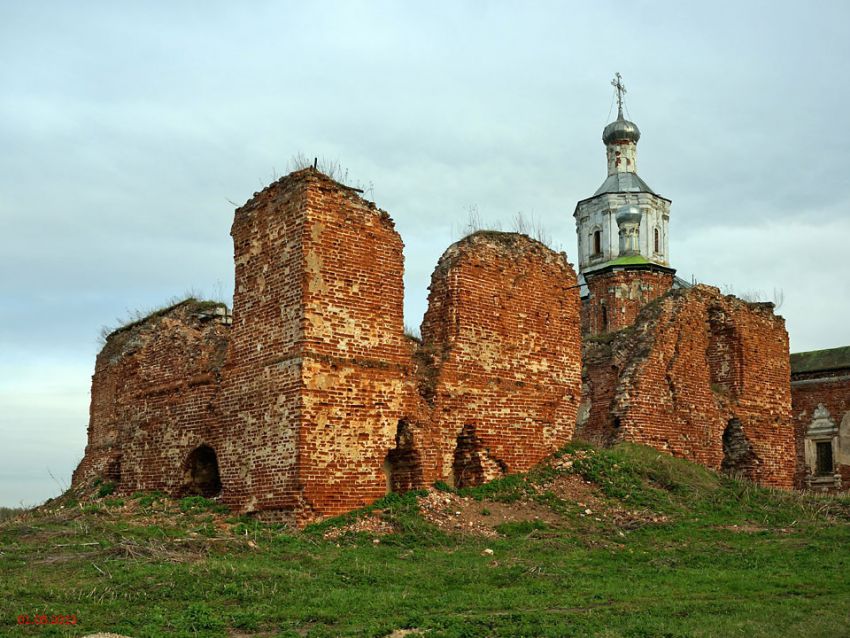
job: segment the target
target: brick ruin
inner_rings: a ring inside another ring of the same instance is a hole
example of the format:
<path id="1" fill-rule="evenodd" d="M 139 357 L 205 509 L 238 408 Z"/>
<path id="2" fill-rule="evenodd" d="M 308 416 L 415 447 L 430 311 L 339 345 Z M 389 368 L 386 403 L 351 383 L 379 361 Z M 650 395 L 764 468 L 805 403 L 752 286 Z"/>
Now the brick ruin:
<path id="1" fill-rule="evenodd" d="M 674 271 L 657 267 L 651 264 L 630 268 L 613 266 L 606 270 L 586 277 L 586 283 L 588 290 L 588 302 L 582 305 L 582 325 L 584 333 L 592 335 L 604 334 L 617 331 L 631 326 L 644 306 L 667 292 L 674 286 Z"/>
<path id="2" fill-rule="evenodd" d="M 572 439 L 579 402 L 581 383 L 579 300 L 576 275 L 564 256 L 523 235 L 497 232 L 478 232 L 451 246 L 440 259 L 431 281 L 428 309 L 423 320 L 419 361 L 425 363 L 419 393 L 427 401 L 435 439 L 430 449 L 436 456 L 426 479 L 451 477 L 455 486 L 475 485 L 506 473 L 527 470 Z"/>
<path id="3" fill-rule="evenodd" d="M 579 278 L 565 256 L 524 235 L 480 230 L 448 247 L 435 268 L 419 340 L 405 335 L 403 320 L 403 244 L 388 214 L 314 168 L 298 171 L 273 183 L 236 210 L 233 225 L 235 280 L 232 318 L 224 304 L 186 300 L 111 333 L 96 360 L 86 454 L 72 477 L 76 487 L 99 477 L 114 482 L 120 492 L 157 489 L 176 496 L 195 494 L 218 497 L 235 510 L 298 525 L 367 505 L 389 492 L 423 488 L 440 480 L 460 488 L 529 469 L 575 437 L 606 444 L 630 440 L 769 486 L 833 491 L 850 488 L 850 348 L 796 355 L 789 361 L 787 331 L 770 304 L 745 302 L 708 286 L 693 286 L 677 278 L 669 262 L 670 200 L 654 192 L 636 172 L 638 126 L 623 117 L 621 77 L 617 76 L 618 118 L 603 129 L 608 175 L 596 192 L 576 205 Z"/>
<path id="4" fill-rule="evenodd" d="M 208 444 L 223 453 L 218 414 L 215 408 L 229 337 L 229 318 L 223 305 L 187 300 L 113 332 L 97 357 L 92 384 L 88 443 L 85 456 L 74 473 L 73 484 L 98 476 L 118 483 L 179 494 L 184 492 L 184 475 L 192 470 L 193 461 L 185 452 Z"/>
<path id="5" fill-rule="evenodd" d="M 800 353 L 791 355 L 791 385 L 793 412 L 795 427 L 797 469 L 795 477 L 796 488 L 830 492 L 847 491 L 850 487 L 850 346 L 832 349 Z"/>
<path id="6" fill-rule="evenodd" d="M 715 469 L 773 486 L 790 489 L 795 483 L 794 429 L 792 425 L 788 337 L 782 318 L 774 315 L 772 304 L 747 303 L 707 286 L 695 286 L 676 277 L 670 262 L 669 229 L 672 201 L 651 188 L 637 173 L 637 145 L 642 136 L 637 124 L 624 118 L 622 77 L 618 73 L 612 83 L 617 92 L 618 116 L 603 129 L 602 141 L 606 149 L 607 177 L 592 195 L 578 202 L 573 214 L 576 222 L 579 273 L 583 280 L 582 315 L 584 334 L 584 397 L 575 435 L 606 444 L 622 441 L 642 443 Z"/>
<path id="7" fill-rule="evenodd" d="M 403 333 L 403 244 L 387 214 L 316 171 L 306 170 L 274 183 L 237 210 L 232 229 L 236 277 L 233 326 L 223 378 L 221 408 L 226 432 L 239 436 L 243 455 L 232 460 L 239 468 L 239 481 L 222 491 L 222 498 L 239 510 L 276 512 L 299 523 L 324 514 L 336 514 L 367 504 L 387 492 L 380 470 L 402 410 L 405 382 L 410 366 L 409 348 Z"/>
<path id="8" fill-rule="evenodd" d="M 424 487 L 438 480 L 466 486 L 527 469 L 571 440 L 581 393 L 580 315 L 576 275 L 565 257 L 524 236 L 512 233 L 476 233 L 448 248 L 434 272 L 421 343 L 405 336 L 403 325 L 403 244 L 388 214 L 315 169 L 303 169 L 271 184 L 236 211 L 232 232 L 236 275 L 232 319 L 223 305 L 187 300 L 110 334 L 95 366 L 87 450 L 72 480 L 78 486 L 99 477 L 116 482 L 117 491 L 160 490 L 175 496 L 194 494 L 217 496 L 235 510 L 300 524 L 369 504 L 389 491 Z"/>
<path id="9" fill-rule="evenodd" d="M 724 296 L 715 288 L 700 285 L 689 289 L 673 290 L 643 308 L 634 324 L 626 329 L 586 340 L 584 354 L 585 401 L 579 417 L 577 436 L 607 444 L 623 441 L 645 444 L 701 464 L 771 486 L 791 489 L 794 483 L 794 445 L 789 378 L 788 338 L 782 318 L 774 315 L 772 304 L 748 303 L 731 296 Z"/>

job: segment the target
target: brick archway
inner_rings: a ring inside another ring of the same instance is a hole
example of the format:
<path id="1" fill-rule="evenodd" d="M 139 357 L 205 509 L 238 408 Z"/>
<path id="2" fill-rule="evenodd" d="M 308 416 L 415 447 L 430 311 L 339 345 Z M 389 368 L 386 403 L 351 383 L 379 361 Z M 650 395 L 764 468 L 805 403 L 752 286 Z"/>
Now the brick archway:
<path id="1" fill-rule="evenodd" d="M 213 448 L 205 444 L 196 448 L 188 455 L 184 468 L 184 486 L 182 492 L 186 495 L 199 495 L 209 498 L 217 496 L 221 493 L 222 488 L 217 457 Z"/>
<path id="2" fill-rule="evenodd" d="M 744 431 L 741 421 L 737 418 L 732 418 L 728 422 L 722 436 L 723 454 L 721 469 L 726 474 L 738 477 L 751 478 L 755 456 L 750 442 Z"/>
<path id="3" fill-rule="evenodd" d="M 413 430 L 408 422 L 403 419 L 398 422 L 396 437 L 396 447 L 389 451 L 384 462 L 384 471 L 386 478 L 388 492 L 402 493 L 421 487 L 422 483 L 422 476 L 421 457 L 415 443 Z"/>

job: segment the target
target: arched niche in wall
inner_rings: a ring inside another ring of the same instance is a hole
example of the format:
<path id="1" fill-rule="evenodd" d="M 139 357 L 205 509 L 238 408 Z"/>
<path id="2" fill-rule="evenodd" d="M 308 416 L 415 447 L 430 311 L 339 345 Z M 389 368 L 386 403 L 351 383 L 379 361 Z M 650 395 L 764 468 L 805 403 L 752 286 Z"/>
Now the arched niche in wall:
<path id="1" fill-rule="evenodd" d="M 400 493 L 421 487 L 422 483 L 422 476 L 421 457 L 414 438 L 414 434 L 409 422 L 403 419 L 398 422 L 396 437 L 396 447 L 389 451 L 384 462 L 384 471 L 387 483 L 387 491 Z"/>
<path id="2" fill-rule="evenodd" d="M 742 372 L 743 366 L 740 336 L 734 323 L 722 307 L 712 307 L 708 309 L 709 343 L 706 355 L 710 370 L 712 389 L 734 398 L 738 396 L 742 386 Z"/>
<path id="3" fill-rule="evenodd" d="M 591 256 L 597 256 L 603 254 L 602 236 L 602 232 L 601 228 L 594 228 L 591 234 Z"/>
<path id="4" fill-rule="evenodd" d="M 222 489 L 217 456 L 212 447 L 204 444 L 194 449 L 188 456 L 184 466 L 184 484 L 182 492 L 187 495 L 200 495 L 208 498 L 218 496 Z"/>
<path id="5" fill-rule="evenodd" d="M 737 418 L 732 418 L 728 422 L 722 436 L 723 459 L 721 465 L 721 470 L 730 476 L 750 477 L 756 462 L 756 456 L 753 450 L 752 445 L 745 433 L 741 421 Z"/>

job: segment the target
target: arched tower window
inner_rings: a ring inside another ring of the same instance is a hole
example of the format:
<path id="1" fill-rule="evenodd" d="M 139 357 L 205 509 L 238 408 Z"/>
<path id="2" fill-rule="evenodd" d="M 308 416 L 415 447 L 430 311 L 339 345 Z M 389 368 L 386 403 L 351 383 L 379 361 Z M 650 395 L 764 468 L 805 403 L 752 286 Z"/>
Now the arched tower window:
<path id="1" fill-rule="evenodd" d="M 599 255 L 602 251 L 601 230 L 596 230 L 593 234 L 593 255 Z"/>
<path id="2" fill-rule="evenodd" d="M 660 232 L 658 228 L 657 227 L 654 231 L 654 249 L 656 253 L 660 253 L 661 252 L 660 245 Z"/>
<path id="3" fill-rule="evenodd" d="M 604 304 L 601 307 L 601 316 L 602 330 L 603 334 L 608 332 L 608 322 L 609 324 L 607 308 Z"/>

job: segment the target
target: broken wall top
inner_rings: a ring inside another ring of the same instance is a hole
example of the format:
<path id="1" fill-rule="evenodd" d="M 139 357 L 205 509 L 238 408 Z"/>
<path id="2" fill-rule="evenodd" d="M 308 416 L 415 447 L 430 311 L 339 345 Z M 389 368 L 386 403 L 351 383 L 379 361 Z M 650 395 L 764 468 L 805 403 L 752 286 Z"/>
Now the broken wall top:
<path id="1" fill-rule="evenodd" d="M 579 348 L 579 302 L 576 273 L 563 255 L 522 234 L 480 230 L 450 246 L 440 259 L 431 279 L 429 305 L 422 326 L 423 346 L 439 352 L 438 359 L 464 359 L 464 371 L 505 375 L 518 380 L 531 380 L 537 375 L 565 375 L 578 356 L 568 351 L 570 347 Z"/>
<path id="2" fill-rule="evenodd" d="M 403 347 L 403 244 L 388 214 L 360 196 L 356 189 L 342 185 L 311 167 L 283 177 L 255 195 L 236 212 L 231 233 L 234 240 L 236 283 L 234 302 L 234 360 L 263 362 L 272 357 L 300 356 L 305 350 L 327 356 L 340 355 L 370 359 L 398 358 L 397 351 Z M 369 272 L 379 264 L 392 276 L 374 277 Z"/>
<path id="3" fill-rule="evenodd" d="M 224 303 L 189 298 L 151 313 L 147 316 L 118 328 L 109 334 L 98 357 L 98 362 L 113 364 L 143 348 L 150 349 L 166 343 L 171 344 L 163 347 L 163 358 L 173 355 L 172 367 L 182 370 L 187 365 L 202 364 L 191 350 L 192 341 L 213 340 L 226 346 L 230 322 L 230 315 Z M 205 361 L 208 364 L 221 365 L 222 361 Z"/>
<path id="4" fill-rule="evenodd" d="M 591 405 L 577 428 L 581 436 L 609 441 L 626 440 L 646 444 L 716 469 L 731 462 L 726 447 L 732 435 L 726 431 L 735 422 L 738 439 L 744 443 L 746 464 L 737 466 L 749 479 L 780 487 L 790 487 L 793 482 L 793 439 L 791 424 L 790 371 L 788 352 L 788 337 L 782 317 L 774 315 L 772 304 L 746 302 L 734 297 L 722 295 L 718 289 L 703 285 L 685 290 L 673 290 L 644 307 L 633 326 L 617 332 L 588 339 L 585 344 L 585 380 Z"/>

